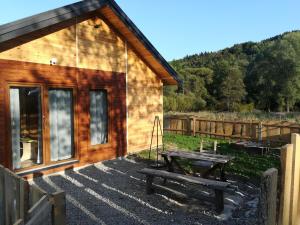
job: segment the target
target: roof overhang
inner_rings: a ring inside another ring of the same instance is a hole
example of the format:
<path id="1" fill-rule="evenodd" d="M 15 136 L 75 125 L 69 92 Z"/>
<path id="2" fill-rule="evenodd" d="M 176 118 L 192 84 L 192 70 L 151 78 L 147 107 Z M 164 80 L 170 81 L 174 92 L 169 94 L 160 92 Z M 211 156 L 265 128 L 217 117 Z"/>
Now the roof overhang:
<path id="1" fill-rule="evenodd" d="M 165 85 L 176 85 L 181 83 L 176 72 L 160 54 L 150 42 L 115 2 L 114 0 L 86 0 L 52 10 L 0 26 L 0 52 L 5 51 L 25 43 L 65 28 L 72 25 L 83 21 L 100 14 L 135 50 L 138 54 L 147 64 L 162 80 Z"/>

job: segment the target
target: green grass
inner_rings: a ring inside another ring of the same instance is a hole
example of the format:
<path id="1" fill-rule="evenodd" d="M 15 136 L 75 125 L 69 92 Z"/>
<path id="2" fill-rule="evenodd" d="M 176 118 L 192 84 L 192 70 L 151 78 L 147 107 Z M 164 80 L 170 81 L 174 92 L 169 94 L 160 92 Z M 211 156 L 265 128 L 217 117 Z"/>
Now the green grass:
<path id="1" fill-rule="evenodd" d="M 235 158 L 226 170 L 229 173 L 241 176 L 245 178 L 252 179 L 260 179 L 261 174 L 268 169 L 273 167 L 279 169 L 280 167 L 280 160 L 278 156 L 265 154 L 265 155 L 254 154 L 252 153 L 250 154 L 246 151 L 242 149 L 236 149 L 226 140 L 221 139 L 201 138 L 207 143 L 204 143 L 204 149 L 212 149 L 214 139 L 218 141 L 218 153 L 222 154 L 227 155 L 235 156 Z M 188 151 L 199 151 L 200 140 L 199 137 L 195 137 L 182 135 L 170 134 L 164 134 L 164 141 L 165 149 L 169 150 L 175 147 Z M 149 151 L 146 151 L 139 153 L 139 157 L 143 158 L 148 159 L 149 155 Z M 151 151 L 151 159 L 156 159 L 156 155 L 155 151 Z M 183 163 L 188 170 L 189 165 L 184 163 Z"/>

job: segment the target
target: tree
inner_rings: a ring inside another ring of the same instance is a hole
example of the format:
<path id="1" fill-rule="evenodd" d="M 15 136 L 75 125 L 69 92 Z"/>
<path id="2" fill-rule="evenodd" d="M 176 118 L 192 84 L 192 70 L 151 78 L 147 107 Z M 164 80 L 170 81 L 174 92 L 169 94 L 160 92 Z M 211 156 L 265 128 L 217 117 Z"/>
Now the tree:
<path id="1" fill-rule="evenodd" d="M 270 111 L 273 110 L 284 110 L 288 111 L 292 110 L 296 107 L 300 108 L 300 31 L 295 31 L 282 34 L 257 43 L 253 42 L 249 42 L 237 44 L 232 47 L 215 52 L 206 52 L 187 56 L 182 59 L 172 61 L 171 64 L 183 81 L 183 87 L 178 93 L 177 88 L 171 87 L 164 88 L 165 100 L 164 106 L 165 110 L 192 110 L 196 111 L 204 109 L 216 110 L 235 110 L 242 101 L 244 105 L 248 105 L 252 108 Z"/>
<path id="2" fill-rule="evenodd" d="M 239 69 L 237 68 L 233 68 L 228 71 L 228 73 L 226 77 L 223 81 L 220 88 L 221 96 L 225 102 L 227 107 L 227 110 L 230 111 L 237 109 L 237 108 L 246 95 L 245 86 L 243 80 L 242 75 Z"/>

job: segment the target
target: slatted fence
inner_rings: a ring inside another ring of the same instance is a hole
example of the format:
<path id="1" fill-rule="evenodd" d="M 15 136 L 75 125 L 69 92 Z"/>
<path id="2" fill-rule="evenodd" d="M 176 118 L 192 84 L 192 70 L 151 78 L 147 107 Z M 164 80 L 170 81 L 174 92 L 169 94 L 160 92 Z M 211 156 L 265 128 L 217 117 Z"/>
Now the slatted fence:
<path id="1" fill-rule="evenodd" d="M 52 194 L 48 194 L 44 191 L 34 184 L 30 185 L 27 181 L 0 165 L 0 225 L 38 225 L 42 224 L 49 225 L 65 225 L 65 196 L 64 192 L 59 192 Z"/>
<path id="2" fill-rule="evenodd" d="M 164 131 L 179 134 L 196 136 L 197 135 L 202 135 L 212 137 L 234 139 L 245 140 L 249 140 L 257 142 L 261 142 L 272 145 L 279 146 L 290 142 L 291 133 L 300 133 L 300 125 L 287 122 L 277 122 L 237 121 L 215 120 L 210 120 L 193 116 L 165 116 L 163 124 L 164 124 Z"/>

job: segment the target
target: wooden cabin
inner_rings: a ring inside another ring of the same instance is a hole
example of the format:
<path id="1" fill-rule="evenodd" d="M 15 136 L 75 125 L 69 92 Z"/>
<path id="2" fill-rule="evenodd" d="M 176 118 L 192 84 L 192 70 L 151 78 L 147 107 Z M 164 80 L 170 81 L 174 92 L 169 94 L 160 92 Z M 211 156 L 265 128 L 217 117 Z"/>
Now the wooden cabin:
<path id="1" fill-rule="evenodd" d="M 119 157 L 149 148 L 154 118 L 158 115 L 162 121 L 163 111 L 163 85 L 177 85 L 179 81 L 176 73 L 141 32 L 113 0 L 86 0 L 0 26 L 0 163 L 21 175 L 31 176 L 35 174 L 51 173 L 69 168 Z"/>

